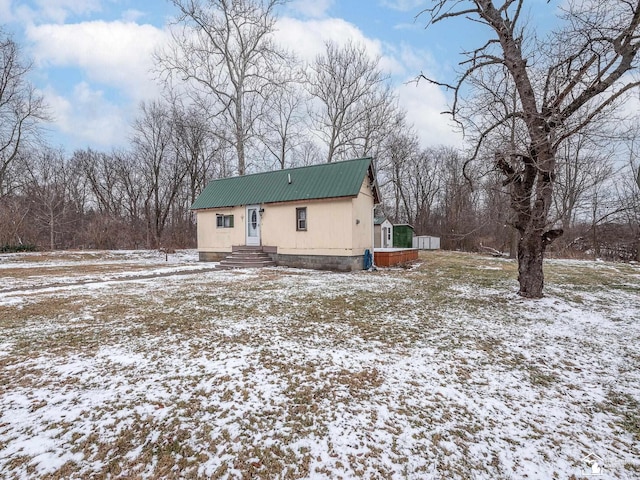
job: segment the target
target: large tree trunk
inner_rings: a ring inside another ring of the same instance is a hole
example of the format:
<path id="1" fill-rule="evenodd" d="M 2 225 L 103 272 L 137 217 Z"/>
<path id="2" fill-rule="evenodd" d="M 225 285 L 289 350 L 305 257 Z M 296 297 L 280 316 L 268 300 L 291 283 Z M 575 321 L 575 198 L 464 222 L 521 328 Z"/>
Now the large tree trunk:
<path id="1" fill-rule="evenodd" d="M 518 247 L 518 266 L 519 274 L 518 279 L 520 286 L 519 294 L 526 298 L 541 298 L 544 284 L 543 264 L 544 256 L 547 246 L 563 234 L 563 229 L 555 229 L 544 231 L 544 228 L 536 227 L 524 232 L 520 237 Z"/>
<path id="2" fill-rule="evenodd" d="M 552 154 L 547 150 L 530 157 L 514 156 L 510 159 L 498 155 L 496 165 L 506 176 L 505 185 L 510 185 L 510 192 L 511 204 L 515 214 L 515 220 L 514 225 L 519 234 L 517 254 L 519 275 L 518 279 L 520 286 L 519 294 L 526 298 L 541 298 L 544 284 L 543 265 L 544 254 L 547 246 L 563 233 L 562 229 L 547 230 L 547 218 L 552 198 L 554 159 Z"/>
<path id="3" fill-rule="evenodd" d="M 519 294 L 526 298 L 541 298 L 544 284 L 543 262 L 545 246 L 542 240 L 542 232 L 529 231 L 522 234 L 519 239 L 517 256 L 518 262 L 518 280 L 520 285 Z"/>

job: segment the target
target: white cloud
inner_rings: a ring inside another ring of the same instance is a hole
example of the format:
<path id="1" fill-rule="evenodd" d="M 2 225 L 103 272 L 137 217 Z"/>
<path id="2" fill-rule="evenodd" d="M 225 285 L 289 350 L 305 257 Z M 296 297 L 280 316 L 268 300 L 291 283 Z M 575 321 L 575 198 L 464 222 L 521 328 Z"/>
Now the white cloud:
<path id="1" fill-rule="evenodd" d="M 291 10 L 305 17 L 314 18 L 320 18 L 326 16 L 328 11 L 335 1 L 331 0 L 315 0 L 311 1 L 307 0 L 294 0 L 287 5 Z"/>
<path id="2" fill-rule="evenodd" d="M 163 31 L 152 26 L 119 21 L 111 22 L 96 21 L 73 24 L 59 25 L 50 24 L 28 27 L 27 36 L 34 46 L 32 52 L 39 67 L 67 67 L 78 68 L 92 81 L 120 88 L 124 94 L 136 100 L 153 97 L 157 94 L 158 90 L 153 81 L 153 65 L 152 54 L 155 48 L 165 42 L 165 35 Z"/>
<path id="3" fill-rule="evenodd" d="M 66 99 L 61 92 L 62 87 L 49 86 L 43 90 L 59 131 L 65 134 L 75 146 L 96 145 L 107 147 L 113 145 L 123 145 L 127 142 L 126 132 L 137 107 L 141 101 L 159 97 L 160 87 L 154 80 L 152 52 L 167 39 L 164 32 L 152 26 L 119 21 L 111 22 L 96 21 L 64 25 L 50 24 L 27 27 L 26 35 L 32 44 L 32 55 L 41 73 L 54 72 L 56 68 L 74 69 L 82 80 L 74 86 L 73 92 Z"/>
<path id="4" fill-rule="evenodd" d="M 319 54 L 325 52 L 325 44 L 328 40 L 343 45 L 349 41 L 363 45 L 372 58 L 380 56 L 380 67 L 387 72 L 396 75 L 405 73 L 404 67 L 394 57 L 384 54 L 383 43 L 379 40 L 366 37 L 361 30 L 354 25 L 342 19 L 332 18 L 319 20 L 315 19 L 305 21 L 288 17 L 278 19 L 276 37 L 277 42 L 296 53 L 303 62 L 310 62 Z"/>
<path id="5" fill-rule="evenodd" d="M 392 9 L 402 11 L 404 12 L 414 10 L 421 8 L 426 4 L 425 0 L 382 0 L 381 5 Z"/>
<path id="6" fill-rule="evenodd" d="M 458 147 L 462 146 L 462 134 L 455 131 L 450 118 L 441 112 L 448 110 L 447 100 L 441 89 L 434 85 L 424 82 L 417 83 L 410 81 L 397 87 L 396 91 L 398 95 L 400 105 L 407 110 L 407 120 L 414 126 L 423 146 L 444 145 Z"/>
<path id="7" fill-rule="evenodd" d="M 0 0 L 0 23 L 9 23 L 13 21 L 13 14 L 11 8 L 11 0 Z"/>
<path id="8" fill-rule="evenodd" d="M 74 86 L 72 96 L 62 96 L 50 87 L 43 91 L 44 96 L 54 115 L 53 123 L 59 131 L 67 136 L 74 143 L 73 148 L 83 148 L 87 146 L 98 146 L 102 147 L 123 146 L 128 143 L 129 120 L 127 120 L 130 116 L 129 107 L 120 107 L 108 101 L 105 97 L 103 91 L 92 89 L 88 83 L 82 82 Z"/>
<path id="9" fill-rule="evenodd" d="M 95 12 L 101 11 L 101 0 L 37 0 L 36 3 L 40 9 L 41 14 L 43 18 L 52 20 L 58 22 L 64 22 L 69 14 L 78 15 L 84 15 Z"/>
<path id="10" fill-rule="evenodd" d="M 423 30 L 424 28 L 424 24 L 419 24 L 418 22 L 414 21 L 415 22 L 407 23 L 407 22 L 394 25 L 394 30 L 402 30 L 409 31 L 414 30 L 412 31 Z"/>
<path id="11" fill-rule="evenodd" d="M 285 17 L 278 20 L 276 27 L 275 39 L 283 46 L 293 51 L 304 61 L 311 61 L 319 54 L 324 52 L 324 46 L 326 41 L 333 41 L 339 44 L 343 44 L 350 40 L 364 45 L 371 54 L 376 55 L 381 54 L 381 42 L 369 39 L 354 25 L 342 19 L 332 18 L 317 20 L 301 20 L 289 17 Z"/>
<path id="12" fill-rule="evenodd" d="M 126 22 L 136 22 L 140 19 L 144 17 L 146 13 L 142 11 L 134 9 L 130 9 L 125 11 L 122 13 L 122 20 Z"/>
<path id="13" fill-rule="evenodd" d="M 397 57 L 398 59 L 409 73 L 418 75 L 417 73 L 424 70 L 435 71 L 439 70 L 439 66 L 437 64 L 435 59 L 430 51 L 422 49 L 418 49 L 408 44 L 402 43 L 397 52 Z"/>
<path id="14" fill-rule="evenodd" d="M 53 22 L 56 23 L 64 23 L 70 15 L 88 15 L 93 13 L 102 11 L 102 0 L 36 0 L 30 3 L 26 2 L 9 2 L 15 5 L 13 13 L 14 17 L 27 24 Z"/>

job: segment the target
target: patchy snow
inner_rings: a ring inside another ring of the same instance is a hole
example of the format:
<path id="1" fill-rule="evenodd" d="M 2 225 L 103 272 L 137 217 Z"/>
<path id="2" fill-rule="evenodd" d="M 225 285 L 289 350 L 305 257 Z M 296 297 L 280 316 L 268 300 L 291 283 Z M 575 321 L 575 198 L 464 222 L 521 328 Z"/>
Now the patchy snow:
<path id="1" fill-rule="evenodd" d="M 180 275 L 214 269 L 217 263 L 209 262 L 198 262 L 198 255 L 196 250 L 179 250 L 175 253 L 166 255 L 162 252 L 151 250 L 123 251 L 61 251 L 41 253 L 0 254 L 0 272 L 6 280 L 0 285 L 0 293 L 12 292 L 15 294 L 0 300 L 0 305 L 20 305 L 19 297 L 35 289 L 49 292 L 68 287 L 85 289 L 98 288 L 110 283 L 159 276 Z"/>
<path id="2" fill-rule="evenodd" d="M 173 253 L 166 254 L 158 250 L 60 250 L 48 252 L 4 253 L 0 255 L 0 268 L 33 268 L 63 266 L 73 263 L 86 265 L 97 264 L 111 264 L 144 263 L 148 264 L 169 263 L 192 263 L 198 261 L 198 254 L 196 250 L 177 250 Z"/>
<path id="3" fill-rule="evenodd" d="M 417 269 L 342 273 L 277 268 L 257 270 L 192 272 L 188 275 L 146 278 L 148 272 L 173 272 L 149 260 L 149 269 L 85 285 L 66 285 L 57 274 L 26 284 L 40 288 L 0 292 L 0 477 L 23 479 L 41 476 L 175 478 L 194 476 L 229 478 L 279 478 L 542 479 L 583 477 L 588 469 L 587 456 L 596 455 L 604 461 L 605 478 L 630 479 L 639 478 L 640 334 L 640 267 L 588 262 L 552 261 L 549 266 L 607 276 L 608 288 L 549 282 L 546 298 L 530 302 L 515 295 L 512 274 L 502 272 L 500 260 L 473 257 L 457 279 L 443 273 L 446 257 L 437 267 L 432 253 Z M 123 262 L 136 263 L 136 252 L 122 256 Z M 190 259 L 174 263 L 177 270 L 189 267 Z"/>

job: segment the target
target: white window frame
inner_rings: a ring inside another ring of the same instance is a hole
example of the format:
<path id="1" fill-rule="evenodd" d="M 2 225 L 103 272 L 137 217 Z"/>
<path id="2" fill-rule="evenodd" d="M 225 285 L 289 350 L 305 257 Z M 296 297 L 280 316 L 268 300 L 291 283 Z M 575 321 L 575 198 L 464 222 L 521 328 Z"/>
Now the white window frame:
<path id="1" fill-rule="evenodd" d="M 307 207 L 300 207 L 296 209 L 296 231 L 307 231 L 308 226 L 307 211 Z"/>
<path id="2" fill-rule="evenodd" d="M 234 228 L 234 215 L 229 215 L 217 214 L 216 217 L 216 228 Z"/>

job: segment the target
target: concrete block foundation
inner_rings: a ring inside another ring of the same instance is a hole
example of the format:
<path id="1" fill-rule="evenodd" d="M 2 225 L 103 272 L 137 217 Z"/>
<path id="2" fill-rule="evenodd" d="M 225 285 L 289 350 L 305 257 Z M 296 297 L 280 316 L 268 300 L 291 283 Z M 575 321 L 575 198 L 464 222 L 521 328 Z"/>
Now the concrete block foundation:
<path id="1" fill-rule="evenodd" d="M 364 265 L 363 255 L 353 256 L 330 256 L 308 255 L 285 255 L 276 253 L 270 255 L 278 266 L 284 266 L 296 268 L 303 268 L 323 270 L 350 271 L 362 270 Z"/>
<path id="2" fill-rule="evenodd" d="M 223 259 L 231 253 L 225 252 L 207 252 L 199 251 L 199 262 L 218 262 Z"/>
<path id="3" fill-rule="evenodd" d="M 275 262 L 277 266 L 285 266 L 295 268 L 302 268 L 322 270 L 345 271 L 351 271 L 362 270 L 364 265 L 363 255 L 351 256 L 308 255 L 277 254 L 277 247 L 268 247 L 255 247 L 267 254 Z M 229 256 L 230 252 L 209 252 L 199 251 L 199 261 L 204 262 L 219 262 Z M 234 251 L 238 249 L 247 247 L 234 247 Z"/>

